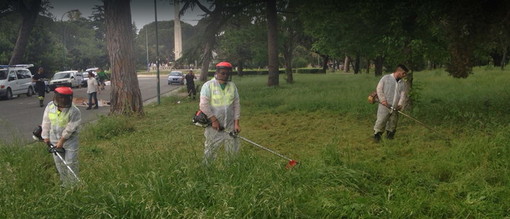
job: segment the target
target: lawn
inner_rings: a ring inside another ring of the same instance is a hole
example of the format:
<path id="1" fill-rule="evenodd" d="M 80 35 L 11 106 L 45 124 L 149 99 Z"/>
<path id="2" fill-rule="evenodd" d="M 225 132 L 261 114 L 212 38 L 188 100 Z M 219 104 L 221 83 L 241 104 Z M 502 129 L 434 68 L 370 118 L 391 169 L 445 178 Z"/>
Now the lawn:
<path id="1" fill-rule="evenodd" d="M 80 177 L 84 183 L 73 189 L 61 189 L 53 161 L 41 142 L 21 147 L 13 145 L 0 146 L 0 218 L 102 218 L 111 217 L 134 218 L 400 218 L 510 218 L 510 88 L 510 72 L 485 67 L 476 69 L 467 79 L 453 79 L 443 70 L 414 72 L 413 106 L 406 113 L 433 128 L 434 132 L 407 118 L 401 116 L 396 139 L 374 143 L 371 138 L 375 119 L 376 105 L 367 104 L 367 95 L 374 90 L 379 78 L 365 74 L 295 74 L 295 84 L 285 84 L 282 74 L 279 87 L 271 88 L 266 87 L 267 76 L 253 76 L 233 77 L 240 93 L 242 110 L 241 120 L 242 136 L 298 161 L 299 165 L 290 169 L 285 168 L 286 160 L 244 142 L 239 156 L 233 159 L 225 156 L 223 150 L 218 151 L 219 158 L 209 167 L 202 165 L 204 136 L 202 128 L 191 124 L 191 117 L 198 108 L 198 101 L 183 99 L 185 90 L 175 96 L 163 98 L 160 105 L 152 104 L 144 108 L 146 115 L 140 118 L 102 117 L 96 122 L 83 125 L 80 135 Z"/>

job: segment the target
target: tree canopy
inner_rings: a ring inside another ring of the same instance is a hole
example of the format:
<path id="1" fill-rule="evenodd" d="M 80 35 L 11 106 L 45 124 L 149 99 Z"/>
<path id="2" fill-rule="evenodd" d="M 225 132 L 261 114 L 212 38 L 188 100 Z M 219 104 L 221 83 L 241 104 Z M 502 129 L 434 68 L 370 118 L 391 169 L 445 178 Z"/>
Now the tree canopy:
<path id="1" fill-rule="evenodd" d="M 231 61 L 238 69 L 253 68 L 266 68 L 269 64 L 268 48 L 277 47 L 277 68 L 287 67 L 289 73 L 292 68 L 319 65 L 325 68 L 343 66 L 344 71 L 354 66 L 354 73 L 360 73 L 362 68 L 375 70 L 376 75 L 393 69 L 396 64 L 403 63 L 415 70 L 438 67 L 444 67 L 453 77 L 464 78 L 469 76 L 474 65 L 497 65 L 503 68 L 509 59 L 507 54 L 510 47 L 510 2 L 502 0 L 436 0 L 428 1 L 396 0 L 359 0 L 277 1 L 277 26 L 278 37 L 275 46 L 268 47 L 266 1 L 258 0 L 251 1 L 211 0 L 207 1 L 181 0 L 181 14 L 191 9 L 202 9 L 203 18 L 194 26 L 182 22 L 184 55 L 178 62 L 184 66 L 196 64 L 203 69 L 202 76 L 206 75 L 211 63 L 221 59 Z M 95 5 L 91 17 L 84 17 L 78 12 L 67 12 L 68 19 L 55 18 L 45 10 L 52 6 L 46 1 L 40 1 L 41 9 L 34 22 L 33 29 L 27 36 L 25 50 L 20 53 L 16 46 L 24 19 L 23 10 L 19 2 L 38 2 L 34 1 L 5 1 L 0 4 L 0 50 L 0 63 L 9 63 L 15 55 L 18 63 L 31 63 L 44 66 L 51 71 L 70 69 L 84 69 L 90 67 L 110 67 L 106 49 L 104 8 L 102 4 Z M 137 69 L 146 69 L 148 51 L 150 63 L 155 61 L 155 27 L 154 22 L 137 30 L 133 27 L 132 33 L 135 40 L 134 53 Z M 173 21 L 158 21 L 161 57 L 163 61 L 173 61 Z"/>

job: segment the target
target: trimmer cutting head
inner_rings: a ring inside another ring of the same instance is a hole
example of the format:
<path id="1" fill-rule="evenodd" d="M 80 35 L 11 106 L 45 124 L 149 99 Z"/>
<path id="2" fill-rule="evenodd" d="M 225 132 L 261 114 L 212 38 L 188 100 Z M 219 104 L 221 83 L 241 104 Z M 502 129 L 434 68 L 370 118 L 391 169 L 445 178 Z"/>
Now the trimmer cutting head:
<path id="1" fill-rule="evenodd" d="M 290 160 L 285 167 L 286 169 L 290 169 L 298 164 L 299 163 L 295 160 Z"/>

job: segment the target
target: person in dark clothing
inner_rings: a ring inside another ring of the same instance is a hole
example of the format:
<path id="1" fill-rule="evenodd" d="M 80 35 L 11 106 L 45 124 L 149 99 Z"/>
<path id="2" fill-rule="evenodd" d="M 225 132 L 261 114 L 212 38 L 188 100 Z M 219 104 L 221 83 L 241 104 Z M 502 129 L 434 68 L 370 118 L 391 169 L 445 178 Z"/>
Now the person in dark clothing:
<path id="1" fill-rule="evenodd" d="M 37 92 L 38 96 L 39 103 L 40 107 L 43 107 L 45 105 L 43 104 L 44 100 L 46 91 L 46 87 L 45 80 L 47 80 L 47 77 L 45 73 L 44 74 L 44 69 L 43 67 L 39 67 L 37 74 L 35 74 L 32 78 L 35 83 L 35 91 Z"/>
<path id="2" fill-rule="evenodd" d="M 106 86 L 105 82 L 108 78 L 108 77 L 103 69 L 99 68 L 97 74 L 99 81 L 99 85 L 101 90 L 104 90 L 105 88 L 105 84 Z"/>
<path id="3" fill-rule="evenodd" d="M 196 94 L 196 90 L 194 82 L 194 79 L 198 79 L 197 78 L 194 74 L 192 70 L 190 70 L 185 76 L 186 83 L 187 87 L 188 97 L 192 97 L 190 96 L 193 95 L 192 98 L 195 99 Z"/>

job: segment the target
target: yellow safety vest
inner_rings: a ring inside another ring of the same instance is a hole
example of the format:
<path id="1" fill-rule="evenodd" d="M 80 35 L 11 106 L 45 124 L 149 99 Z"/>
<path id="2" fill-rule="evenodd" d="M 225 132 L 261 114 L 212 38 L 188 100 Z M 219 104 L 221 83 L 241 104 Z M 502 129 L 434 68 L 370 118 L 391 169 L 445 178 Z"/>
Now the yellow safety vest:
<path id="1" fill-rule="evenodd" d="M 57 109 L 56 110 L 56 106 L 53 104 L 51 104 L 50 107 L 48 114 L 48 117 L 51 123 L 51 124 L 55 124 L 61 127 L 67 125 L 69 121 L 69 118 L 68 113 L 63 113 Z"/>
<path id="2" fill-rule="evenodd" d="M 220 83 L 211 83 L 211 106 L 215 107 L 226 106 L 227 106 L 233 103 L 235 95 L 235 91 L 234 86 L 227 84 L 224 90 L 223 90 L 219 84 Z"/>

